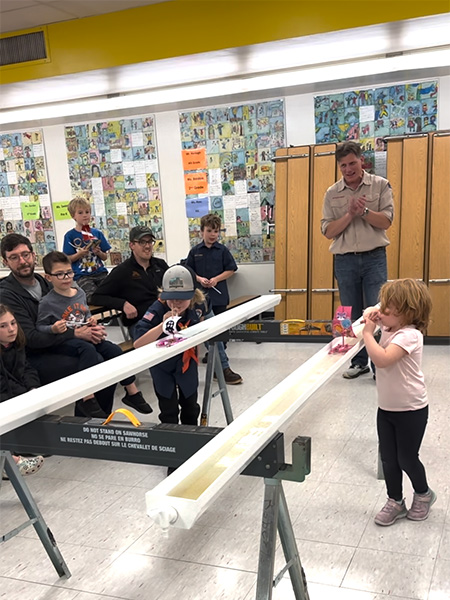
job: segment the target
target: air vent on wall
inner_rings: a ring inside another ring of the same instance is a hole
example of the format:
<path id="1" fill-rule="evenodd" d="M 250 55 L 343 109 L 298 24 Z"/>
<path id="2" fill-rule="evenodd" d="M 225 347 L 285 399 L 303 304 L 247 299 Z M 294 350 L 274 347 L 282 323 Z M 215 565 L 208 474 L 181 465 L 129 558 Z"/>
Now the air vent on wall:
<path id="1" fill-rule="evenodd" d="M 45 36 L 43 30 L 35 32 L 2 38 L 0 40 L 0 66 L 4 66 L 32 61 L 41 60 L 47 58 L 46 46 L 45 41 Z"/>

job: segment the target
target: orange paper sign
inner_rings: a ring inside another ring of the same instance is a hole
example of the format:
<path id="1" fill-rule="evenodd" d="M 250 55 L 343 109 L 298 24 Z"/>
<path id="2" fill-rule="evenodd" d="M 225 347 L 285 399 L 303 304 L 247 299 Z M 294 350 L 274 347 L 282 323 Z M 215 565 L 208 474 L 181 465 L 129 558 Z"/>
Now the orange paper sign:
<path id="1" fill-rule="evenodd" d="M 185 173 L 185 190 L 187 195 L 202 194 L 207 193 L 208 190 L 207 173 L 203 172 L 197 173 Z"/>
<path id="2" fill-rule="evenodd" d="M 185 171 L 189 171 L 206 169 L 207 167 L 206 148 L 200 148 L 198 149 L 190 149 L 182 151 L 183 164 L 183 168 Z"/>

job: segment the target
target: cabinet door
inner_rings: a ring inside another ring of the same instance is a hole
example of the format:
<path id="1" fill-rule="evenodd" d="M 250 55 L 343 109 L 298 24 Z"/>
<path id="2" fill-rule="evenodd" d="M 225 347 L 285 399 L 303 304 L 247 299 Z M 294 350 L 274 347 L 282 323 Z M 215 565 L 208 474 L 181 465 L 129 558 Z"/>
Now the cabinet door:
<path id="1" fill-rule="evenodd" d="M 399 266 L 398 278 L 407 278 L 424 279 L 425 231 L 426 216 L 428 153 L 428 135 L 421 137 L 407 138 L 403 139 L 403 164 L 400 227 Z"/>
<path id="2" fill-rule="evenodd" d="M 430 215 L 429 274 L 429 286 L 433 301 L 433 307 L 431 321 L 427 334 L 431 336 L 450 336 L 450 167 L 450 132 L 448 135 L 436 134 L 431 136 L 432 152 L 432 174 L 430 206 L 431 210 Z"/>
<path id="3" fill-rule="evenodd" d="M 275 227 L 276 231 L 275 242 L 274 286 L 276 290 L 286 289 L 287 285 L 287 275 L 286 271 L 287 257 L 287 221 L 288 181 L 288 159 L 284 160 L 279 158 L 288 154 L 288 149 L 283 148 L 276 151 L 276 157 L 275 178 L 276 182 L 275 189 Z M 286 317 L 286 293 L 281 293 L 282 298 L 280 303 L 275 308 L 275 319 L 283 321 Z"/>
<path id="4" fill-rule="evenodd" d="M 305 319 L 307 315 L 308 251 L 309 205 L 310 157 L 310 146 L 290 148 L 288 153 L 296 157 L 288 160 L 288 192 L 287 215 L 287 288 L 293 291 L 286 294 L 286 319 Z"/>
<path id="5" fill-rule="evenodd" d="M 336 182 L 336 167 L 335 152 L 336 145 L 315 146 L 312 161 L 312 193 L 310 239 L 310 252 L 309 319 L 332 320 L 333 310 L 334 281 L 333 268 L 333 257 L 329 249 L 331 242 L 321 232 L 320 225 L 324 196 L 327 189 Z"/>
<path id="6" fill-rule="evenodd" d="M 394 219 L 392 224 L 387 233 L 390 243 L 387 250 L 388 279 L 397 279 L 399 270 L 399 246 L 400 242 L 399 238 L 401 215 L 402 177 L 403 147 L 403 139 L 387 139 L 387 178 L 392 186 L 394 206 Z"/>
<path id="7" fill-rule="evenodd" d="M 275 309 L 275 316 L 276 320 L 293 319 L 304 319 L 307 315 L 308 234 L 309 218 L 309 200 L 310 146 L 303 146 L 277 150 L 276 157 L 289 156 L 293 158 L 277 159 L 276 168 L 276 197 L 275 212 L 276 216 L 275 251 L 275 290 L 293 290 L 291 291 L 281 291 L 282 301 Z"/>

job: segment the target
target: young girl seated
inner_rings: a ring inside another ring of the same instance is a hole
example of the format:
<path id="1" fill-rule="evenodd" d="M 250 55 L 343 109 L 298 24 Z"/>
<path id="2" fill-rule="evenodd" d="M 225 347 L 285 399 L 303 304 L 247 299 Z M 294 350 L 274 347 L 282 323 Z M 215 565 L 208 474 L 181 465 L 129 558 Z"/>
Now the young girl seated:
<path id="1" fill-rule="evenodd" d="M 139 348 L 167 335 L 163 331 L 164 322 L 170 317 L 180 317 L 175 326 L 178 331 L 202 321 L 206 311 L 205 298 L 203 293 L 195 287 L 195 276 L 190 269 L 180 265 L 176 265 L 169 268 L 164 274 L 160 298 L 150 306 L 144 316 L 136 325 L 134 335 L 135 339 L 134 347 Z M 160 411 L 159 419 L 163 423 L 179 423 L 179 417 L 182 424 L 197 425 L 200 408 L 197 402 L 198 376 L 198 360 L 196 348 L 193 348 L 150 368 L 156 395 L 158 399 Z"/>
<path id="2" fill-rule="evenodd" d="M 40 382 L 37 371 L 28 363 L 25 353 L 25 336 L 9 308 L 3 304 L 0 304 L 0 402 L 8 400 L 40 386 Z M 30 457 L 12 456 L 22 475 L 29 475 L 35 473 L 42 467 L 44 460 L 42 456 Z M 2 478 L 8 479 L 3 473 Z"/>

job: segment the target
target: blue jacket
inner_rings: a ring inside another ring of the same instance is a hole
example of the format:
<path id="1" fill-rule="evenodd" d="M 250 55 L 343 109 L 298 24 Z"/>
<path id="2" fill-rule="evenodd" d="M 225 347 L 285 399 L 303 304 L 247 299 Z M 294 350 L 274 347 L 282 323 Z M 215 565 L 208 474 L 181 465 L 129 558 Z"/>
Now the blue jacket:
<path id="1" fill-rule="evenodd" d="M 188 266 L 193 269 L 196 275 L 210 279 L 226 271 L 236 271 L 238 268 L 234 259 L 229 250 L 222 244 L 215 242 L 209 249 L 203 241 L 191 249 L 185 263 Z M 225 280 L 219 282 L 216 287 L 221 292 L 220 294 L 213 289 L 200 287 L 207 297 L 211 307 L 218 306 L 226 306 L 229 302 L 229 296 L 227 282 Z"/>
<path id="2" fill-rule="evenodd" d="M 155 389 L 157 393 L 166 398 L 171 398 L 175 387 L 177 384 L 186 397 L 194 394 L 198 387 L 198 366 L 196 360 L 190 360 L 188 368 L 183 374 L 183 359 L 186 353 L 182 353 L 150 368 Z M 136 325 L 134 333 L 134 340 L 138 339 L 148 331 L 159 325 L 163 320 L 164 314 L 170 310 L 165 301 L 157 300 L 148 309 L 144 316 Z M 201 321 L 205 313 L 205 306 L 198 306 L 194 309 L 187 309 L 178 322 L 178 326 L 182 328 L 194 325 Z M 159 339 L 166 337 L 163 333 Z"/>

